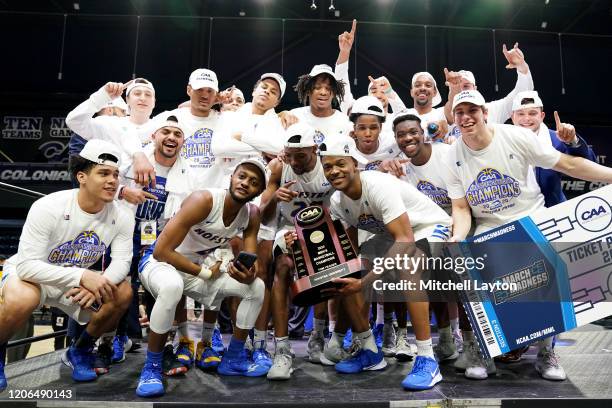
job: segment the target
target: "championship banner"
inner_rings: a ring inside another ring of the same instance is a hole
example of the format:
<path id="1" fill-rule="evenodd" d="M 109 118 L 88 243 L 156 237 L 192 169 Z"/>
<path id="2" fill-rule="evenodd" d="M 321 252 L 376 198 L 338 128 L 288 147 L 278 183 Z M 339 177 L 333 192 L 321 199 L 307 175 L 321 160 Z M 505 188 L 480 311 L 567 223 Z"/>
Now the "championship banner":
<path id="1" fill-rule="evenodd" d="M 485 357 L 493 357 L 608 316 L 612 313 L 612 185 L 602 188 L 479 235 L 448 248 L 451 255 L 457 257 L 483 257 L 487 260 L 482 269 L 471 268 L 466 272 L 470 279 L 489 285 L 491 290 L 466 290 L 461 293 L 467 314 Z"/>
<path id="2" fill-rule="evenodd" d="M 298 239 L 293 245 L 292 252 L 295 267 L 291 290 L 294 304 L 301 306 L 307 306 L 319 303 L 328 297 L 320 290 L 334 286 L 331 281 L 335 278 L 341 278 L 361 271 L 361 263 L 343 226 L 339 221 L 332 221 L 326 208 L 314 204 L 301 210 L 295 215 L 294 222 Z"/>

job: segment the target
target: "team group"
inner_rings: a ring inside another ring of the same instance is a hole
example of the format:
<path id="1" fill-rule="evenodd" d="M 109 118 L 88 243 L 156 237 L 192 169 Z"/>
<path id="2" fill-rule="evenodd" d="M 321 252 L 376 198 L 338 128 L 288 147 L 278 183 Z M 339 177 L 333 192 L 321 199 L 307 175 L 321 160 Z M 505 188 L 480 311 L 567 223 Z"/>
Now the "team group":
<path id="1" fill-rule="evenodd" d="M 328 208 L 332 218 L 341 221 L 365 266 L 381 257 L 435 255 L 443 242 L 457 242 L 563 201 L 560 173 L 584 180 L 612 182 L 612 170 L 597 164 L 589 144 L 554 112 L 556 130 L 545 127 L 543 102 L 534 88 L 531 72 L 518 45 L 502 53 L 517 76 L 516 86 L 505 98 L 487 103 L 477 89 L 475 76 L 469 71 L 444 71 L 449 100 L 440 107 L 442 90 L 429 72 L 414 73 L 411 83 L 412 108 L 407 108 L 385 77 L 371 78 L 367 95 L 354 100 L 348 80 L 348 63 L 357 23 L 338 37 L 339 53 L 335 68 L 317 64 L 293 86 L 303 107 L 275 112 L 288 87 L 279 73 L 264 73 L 254 85 L 249 104 L 235 87 L 220 92 L 216 72 L 198 68 L 188 78 L 186 103 L 151 118 L 156 96 L 154 85 L 143 77 L 124 83 L 109 82 L 69 113 L 65 123 L 84 141 L 81 151 L 70 157 L 70 170 L 79 188 L 52 193 L 31 205 L 16 254 L 6 262 L 0 286 L 0 391 L 7 387 L 4 365 L 7 340 L 43 304 L 59 307 L 84 327 L 63 356 L 75 381 L 91 381 L 125 358 L 125 334 L 119 332 L 138 282 L 156 299 L 149 316 L 148 349 L 136 391 L 140 397 L 164 395 L 163 375 L 184 374 L 192 365 L 224 375 L 264 376 L 273 381 L 290 379 L 295 356 L 288 338 L 290 288 L 294 267 L 291 251 L 297 237 L 292 218 L 301 209 L 314 203 Z M 329 300 L 314 306 L 314 323 L 307 347 L 307 359 L 346 374 L 385 369 L 387 358 L 414 362 L 401 385 L 408 390 L 427 390 L 442 380 L 439 363 L 450 360 L 471 379 L 485 379 L 496 370 L 494 360 L 484 358 L 460 303 L 430 303 L 423 299 L 373 304 L 366 300 L 375 276 L 367 267 L 361 278 L 337 278 Z M 548 380 L 565 380 L 551 337 L 538 343 L 537 371 Z M 188 330 L 185 297 L 198 301 L 204 308 L 201 338 L 196 345 Z M 230 297 L 233 332 L 228 346 L 220 345 L 216 323 L 222 300 Z M 430 330 L 430 314 L 435 314 L 439 340 L 433 347 Z M 268 352 L 268 326 L 271 319 L 274 330 L 274 354 Z M 414 346 L 407 338 L 408 313 L 416 339 Z M 177 326 L 178 348 L 174 349 L 168 333 Z"/>

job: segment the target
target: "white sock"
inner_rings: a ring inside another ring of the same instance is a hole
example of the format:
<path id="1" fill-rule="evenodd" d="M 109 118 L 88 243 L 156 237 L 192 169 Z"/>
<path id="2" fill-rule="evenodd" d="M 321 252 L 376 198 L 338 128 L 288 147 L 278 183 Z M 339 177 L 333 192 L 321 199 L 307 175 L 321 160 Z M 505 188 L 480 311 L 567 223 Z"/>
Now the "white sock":
<path id="1" fill-rule="evenodd" d="M 211 343 L 212 341 L 212 337 L 213 331 L 215 327 L 215 323 L 211 323 L 203 322 L 202 333 L 202 341 L 205 342 Z"/>
<path id="2" fill-rule="evenodd" d="M 361 344 L 363 349 L 367 349 L 373 352 L 378 353 L 378 348 L 376 345 L 374 337 L 371 330 L 368 329 L 367 331 L 360 333 L 354 333 L 354 337 L 355 336 L 361 340 Z"/>
<path id="3" fill-rule="evenodd" d="M 462 335 L 464 342 L 474 342 L 476 341 L 475 338 L 473 331 L 462 330 Z"/>
<path id="4" fill-rule="evenodd" d="M 458 330 L 459 328 L 459 319 L 457 318 L 450 320 L 451 330 L 454 332 Z"/>
<path id="5" fill-rule="evenodd" d="M 336 332 L 332 332 L 332 335 L 328 343 L 328 347 L 342 347 L 344 342 L 345 334 L 338 333 Z"/>
<path id="6" fill-rule="evenodd" d="M 282 347 L 287 348 L 289 348 L 290 347 L 288 335 L 283 337 L 275 337 L 275 349 L 277 350 Z"/>
<path id="7" fill-rule="evenodd" d="M 417 350 L 417 355 L 422 356 L 427 356 L 435 359 L 432 346 L 432 341 L 430 337 L 429 339 L 425 340 L 416 340 Z"/>
<path id="8" fill-rule="evenodd" d="M 377 313 L 376 318 L 376 325 L 383 324 L 384 324 L 384 304 L 382 303 L 377 303 L 376 306 Z"/>
<path id="9" fill-rule="evenodd" d="M 554 336 L 552 336 L 542 340 L 538 343 L 539 349 L 539 351 L 548 350 L 552 350 L 553 346 L 553 342 Z"/>
<path id="10" fill-rule="evenodd" d="M 336 323 L 336 321 L 334 320 L 330 320 L 329 322 L 328 329 L 330 333 L 333 333 L 335 329 Z"/>
<path id="11" fill-rule="evenodd" d="M 179 334 L 179 338 L 182 337 L 188 338 L 190 337 L 189 335 L 188 324 L 186 320 L 185 322 L 178 323 L 177 332 Z"/>
<path id="12" fill-rule="evenodd" d="M 326 323 L 324 319 L 317 319 L 315 318 L 313 319 L 314 323 L 314 330 L 316 331 L 322 336 L 324 335 L 325 327 L 325 323 Z"/>
<path id="13" fill-rule="evenodd" d="M 254 336 L 253 340 L 254 344 L 261 348 L 267 349 L 267 330 L 262 330 L 254 329 Z M 264 346 L 260 347 L 260 345 Z"/>
<path id="14" fill-rule="evenodd" d="M 451 329 L 451 325 L 446 327 L 440 327 L 438 328 L 439 336 L 439 341 L 440 343 L 444 342 L 448 343 L 453 341 Z"/>

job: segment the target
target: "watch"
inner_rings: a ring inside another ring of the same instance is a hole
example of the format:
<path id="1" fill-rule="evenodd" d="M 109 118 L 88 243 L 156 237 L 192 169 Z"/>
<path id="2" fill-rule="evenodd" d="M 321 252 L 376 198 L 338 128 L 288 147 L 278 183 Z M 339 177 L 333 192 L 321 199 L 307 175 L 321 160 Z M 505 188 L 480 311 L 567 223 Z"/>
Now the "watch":
<path id="1" fill-rule="evenodd" d="M 564 143 L 568 146 L 572 148 L 577 148 L 581 146 L 581 142 L 577 135 L 574 141 L 573 141 L 570 143 Z"/>

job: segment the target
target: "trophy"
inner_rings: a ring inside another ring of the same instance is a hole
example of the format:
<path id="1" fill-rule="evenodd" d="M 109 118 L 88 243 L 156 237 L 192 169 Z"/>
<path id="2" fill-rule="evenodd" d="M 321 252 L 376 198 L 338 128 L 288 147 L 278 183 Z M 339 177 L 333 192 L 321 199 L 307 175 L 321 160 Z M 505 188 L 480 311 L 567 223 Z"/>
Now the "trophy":
<path id="1" fill-rule="evenodd" d="M 332 295 L 321 294 L 322 289 L 334 287 L 333 279 L 357 274 L 362 270 L 361 263 L 340 220 L 332 221 L 327 210 L 320 205 L 312 205 L 301 210 L 294 216 L 294 222 L 298 239 L 293 245 L 292 252 L 295 269 L 291 289 L 294 304 L 301 306 L 307 306 L 319 303 Z"/>

